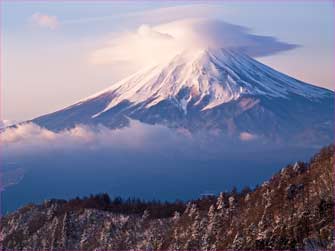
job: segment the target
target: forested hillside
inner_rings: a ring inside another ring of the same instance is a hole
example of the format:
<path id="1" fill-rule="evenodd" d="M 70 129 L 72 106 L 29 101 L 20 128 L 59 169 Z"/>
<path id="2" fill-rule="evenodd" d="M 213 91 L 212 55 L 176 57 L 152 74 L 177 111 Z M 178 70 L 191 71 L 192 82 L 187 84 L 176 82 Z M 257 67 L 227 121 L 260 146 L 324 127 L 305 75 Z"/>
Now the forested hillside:
<path id="1" fill-rule="evenodd" d="M 119 198 L 110 199 L 107 194 L 74 199 L 69 201 L 59 200 L 51 200 L 39 205 L 29 205 L 1 218 L 1 248 L 8 250 L 37 250 L 66 249 L 70 250 L 95 249 L 148 249 L 195 250 L 224 249 L 276 249 L 333 249 L 334 221 L 333 183 L 334 145 L 323 149 L 307 163 L 298 162 L 283 169 L 269 180 L 253 190 L 245 189 L 239 193 L 235 190 L 228 193 L 222 193 L 218 196 L 208 196 L 185 204 L 181 202 L 161 202 L 155 201 L 147 202 L 135 199 L 123 200 Z"/>

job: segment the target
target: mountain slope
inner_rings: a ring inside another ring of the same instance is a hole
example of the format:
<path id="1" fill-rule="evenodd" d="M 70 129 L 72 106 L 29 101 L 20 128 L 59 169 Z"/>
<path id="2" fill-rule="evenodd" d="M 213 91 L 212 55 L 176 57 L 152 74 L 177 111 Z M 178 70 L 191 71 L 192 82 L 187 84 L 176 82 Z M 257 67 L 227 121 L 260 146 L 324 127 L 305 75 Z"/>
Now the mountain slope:
<path id="1" fill-rule="evenodd" d="M 193 52 L 185 52 L 173 58 L 170 62 L 143 70 L 111 86 L 110 88 L 57 112 L 34 119 L 33 122 L 53 130 L 60 130 L 73 127 L 77 124 L 102 124 L 111 128 L 122 127 L 129 125 L 128 117 L 148 124 L 161 124 L 174 128 L 184 128 L 192 132 L 208 130 L 215 130 L 227 135 L 238 135 L 244 132 L 252 133 L 262 137 L 280 140 L 294 136 L 300 138 L 320 139 L 331 142 L 332 137 L 334 102 L 334 92 L 325 89 L 307 84 L 280 73 L 266 66 L 243 54 L 230 50 L 216 50 L 209 49 Z"/>
<path id="2" fill-rule="evenodd" d="M 334 147 L 330 146 L 323 149 L 307 164 L 301 162 L 286 167 L 261 186 L 252 191 L 246 190 L 240 193 L 233 191 L 229 193 L 222 193 L 217 197 L 212 196 L 189 202 L 185 208 L 178 203 L 174 207 L 181 213 L 172 213 L 173 204 L 166 205 L 166 210 L 161 206 L 150 204 L 139 206 L 138 201 L 122 207 L 121 202 L 114 200 L 113 204 L 104 196 L 98 196 L 95 200 L 88 198 L 82 200 L 76 199 L 68 202 L 59 200 L 46 201 L 43 205 L 28 205 L 15 212 L 1 218 L 1 248 L 7 250 L 57 250 L 61 249 L 74 250 L 128 250 L 132 249 L 143 250 L 264 250 L 326 250 L 333 250 L 334 246 L 334 220 L 333 181 Z M 123 208 L 123 213 L 118 209 Z M 131 213 L 135 210 L 137 214 Z"/>

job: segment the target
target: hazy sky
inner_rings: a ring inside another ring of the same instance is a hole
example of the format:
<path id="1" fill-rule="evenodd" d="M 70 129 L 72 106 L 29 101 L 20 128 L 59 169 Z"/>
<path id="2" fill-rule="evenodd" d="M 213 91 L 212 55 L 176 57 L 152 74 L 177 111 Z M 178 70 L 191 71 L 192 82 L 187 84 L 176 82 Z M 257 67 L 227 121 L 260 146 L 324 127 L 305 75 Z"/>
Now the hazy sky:
<path id="1" fill-rule="evenodd" d="M 274 1 L 268 2 L 262 1 L 248 2 L 216 1 L 212 2 L 168 1 L 91 2 L 19 2 L 2 1 L 1 25 L 2 65 L 2 109 L 3 119 L 16 120 L 26 120 L 64 107 L 106 88 L 118 80 L 139 69 L 149 49 L 152 57 L 158 55 L 155 50 L 169 52 L 160 48 L 161 40 L 170 38 L 164 31 L 172 26 L 164 24 L 171 22 L 183 22 L 182 19 L 214 19 L 249 28 L 246 32 L 261 36 L 270 36 L 283 44 L 297 45 L 299 47 L 258 58 L 260 61 L 301 80 L 334 90 L 334 9 L 332 1 Z M 204 26 L 212 31 L 207 34 L 215 35 L 220 26 Z M 150 49 L 142 46 L 148 46 L 147 39 L 157 43 L 150 43 Z M 180 28 L 177 33 L 190 34 Z M 172 44 L 166 43 L 170 50 Z M 141 39 L 139 43 L 132 42 Z"/>

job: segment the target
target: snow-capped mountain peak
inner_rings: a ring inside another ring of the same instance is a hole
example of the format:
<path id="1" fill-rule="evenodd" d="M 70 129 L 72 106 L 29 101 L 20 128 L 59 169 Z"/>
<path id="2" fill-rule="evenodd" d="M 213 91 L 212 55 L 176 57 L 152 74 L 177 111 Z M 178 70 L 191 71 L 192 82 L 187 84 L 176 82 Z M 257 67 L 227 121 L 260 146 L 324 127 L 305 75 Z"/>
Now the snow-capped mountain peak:
<path id="1" fill-rule="evenodd" d="M 185 129 L 190 132 L 205 131 L 219 132 L 224 135 L 234 135 L 243 140 L 248 140 L 262 137 L 280 141 L 296 139 L 295 141 L 324 142 L 333 137 L 333 131 L 334 93 L 329 90 L 304 83 L 279 72 L 235 50 L 217 49 L 206 49 L 194 51 L 185 51 L 174 57 L 166 63 L 146 68 L 114 84 L 109 88 L 62 110 L 36 118 L 33 122 L 53 130 L 60 130 L 74 127 L 79 124 L 102 125 L 112 128 L 121 128 L 129 125 L 129 119 L 139 120 L 144 123 L 153 124 L 158 124 L 173 128 Z"/>
<path id="2" fill-rule="evenodd" d="M 243 54 L 233 50 L 217 49 L 206 49 L 194 52 L 186 51 L 174 57 L 171 61 L 167 63 L 146 68 L 115 84 L 106 90 L 79 102 L 81 103 L 106 93 L 111 93 L 111 101 L 104 109 L 93 115 L 93 117 L 97 117 L 124 101 L 128 101 L 134 105 L 145 103 L 145 108 L 149 108 L 164 100 L 170 99 L 186 113 L 188 103 L 192 101 L 196 105 L 206 103 L 201 110 L 211 109 L 220 105 L 237 99 L 244 95 L 264 95 L 270 97 L 278 97 L 287 98 L 291 93 L 309 98 L 317 98 L 328 94 L 328 92 L 310 85 L 301 82 L 274 70 L 262 64 Z"/>

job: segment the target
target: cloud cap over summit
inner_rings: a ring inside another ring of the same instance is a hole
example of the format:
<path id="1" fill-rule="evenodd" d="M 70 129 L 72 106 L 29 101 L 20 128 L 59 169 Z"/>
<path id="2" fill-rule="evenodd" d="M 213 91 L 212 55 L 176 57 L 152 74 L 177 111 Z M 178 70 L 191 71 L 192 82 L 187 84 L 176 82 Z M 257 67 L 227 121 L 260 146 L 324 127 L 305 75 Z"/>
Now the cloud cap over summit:
<path id="1" fill-rule="evenodd" d="M 235 49 L 254 57 L 268 56 L 276 53 L 296 48 L 299 45 L 279 41 L 276 37 L 258 35 L 252 34 L 248 28 L 218 20 L 212 19 L 198 18 L 196 19 L 189 19 L 179 20 L 155 26 L 151 26 L 144 24 L 140 26 L 136 31 L 130 32 L 125 32 L 122 34 L 108 39 L 102 47 L 97 49 L 92 53 L 91 58 L 92 62 L 98 64 L 103 64 L 127 61 L 140 64 L 157 63 L 169 59 L 182 51 L 192 49 L 194 50 L 208 48 L 216 48 Z"/>

